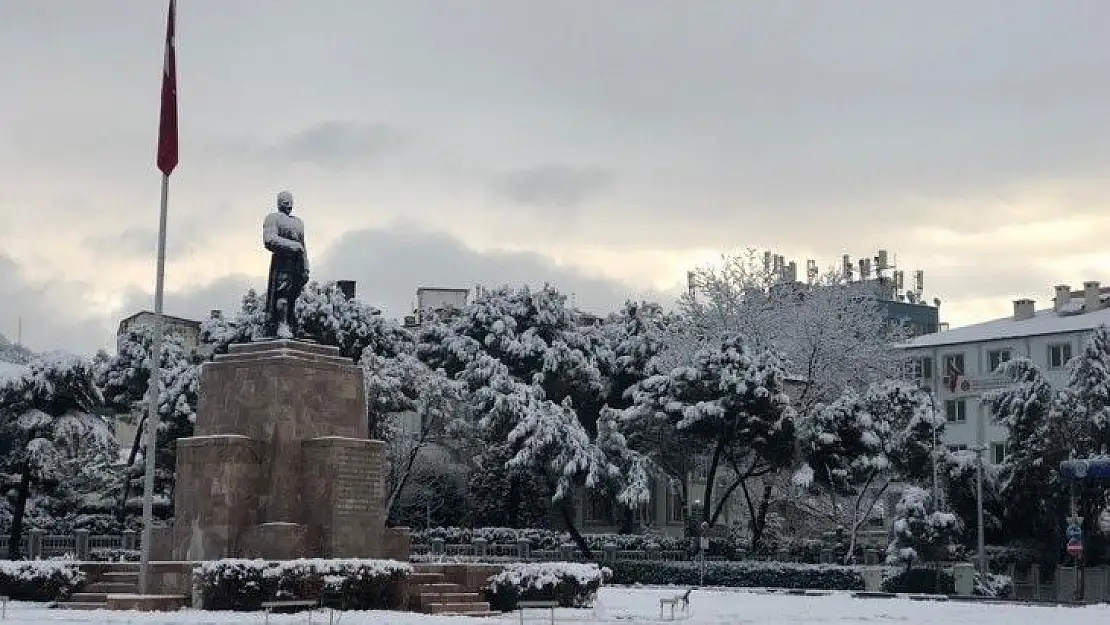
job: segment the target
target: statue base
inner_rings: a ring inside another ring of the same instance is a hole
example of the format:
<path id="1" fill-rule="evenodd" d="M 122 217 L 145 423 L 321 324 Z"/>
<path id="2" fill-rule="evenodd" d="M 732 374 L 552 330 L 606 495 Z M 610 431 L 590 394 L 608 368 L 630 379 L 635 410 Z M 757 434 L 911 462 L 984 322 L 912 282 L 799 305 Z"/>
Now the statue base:
<path id="1" fill-rule="evenodd" d="M 177 482 L 175 490 L 174 558 L 202 560 L 247 556 L 281 559 L 293 557 L 382 557 L 385 508 L 386 444 L 368 439 L 365 397 L 361 369 L 340 355 L 337 348 L 299 340 L 272 339 L 229 346 L 229 352 L 202 366 L 195 436 L 177 441 Z"/>

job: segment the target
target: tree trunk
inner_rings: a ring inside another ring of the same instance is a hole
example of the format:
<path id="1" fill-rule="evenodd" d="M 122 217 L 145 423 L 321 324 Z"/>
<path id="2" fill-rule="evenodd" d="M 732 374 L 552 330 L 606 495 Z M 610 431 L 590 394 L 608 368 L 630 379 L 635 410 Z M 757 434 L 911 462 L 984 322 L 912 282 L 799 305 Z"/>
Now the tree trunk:
<path id="1" fill-rule="evenodd" d="M 586 560 L 592 560 L 592 553 L 586 541 L 576 527 L 573 507 L 565 500 L 559 503 L 560 514 L 572 539 L 576 544 Z"/>
<path id="2" fill-rule="evenodd" d="M 712 501 L 713 487 L 723 451 L 725 443 L 724 439 L 720 439 L 717 443 L 709 466 L 707 470 L 706 484 L 702 509 L 702 519 L 704 522 L 711 523 L 712 513 L 713 508 Z"/>
<path id="3" fill-rule="evenodd" d="M 772 491 L 772 487 L 770 483 L 765 483 L 763 489 L 762 497 L 757 514 L 753 519 L 751 528 L 752 534 L 752 549 L 754 552 L 761 543 L 766 527 L 766 522 Z"/>
<path id="4" fill-rule="evenodd" d="M 21 546 L 21 541 L 23 533 L 23 522 L 30 493 L 30 465 L 23 468 L 20 482 L 16 490 L 16 498 L 12 512 L 12 522 L 9 537 L 9 560 L 21 560 L 23 556 Z"/>
<path id="5" fill-rule="evenodd" d="M 140 418 L 133 442 L 129 455 L 127 464 L 124 470 L 125 474 L 121 490 L 121 498 L 118 513 L 118 519 L 120 523 L 124 523 L 126 516 L 126 507 L 128 498 L 130 494 L 131 479 L 130 470 L 134 464 L 142 439 L 142 434 L 146 419 L 145 413 L 144 416 Z"/>

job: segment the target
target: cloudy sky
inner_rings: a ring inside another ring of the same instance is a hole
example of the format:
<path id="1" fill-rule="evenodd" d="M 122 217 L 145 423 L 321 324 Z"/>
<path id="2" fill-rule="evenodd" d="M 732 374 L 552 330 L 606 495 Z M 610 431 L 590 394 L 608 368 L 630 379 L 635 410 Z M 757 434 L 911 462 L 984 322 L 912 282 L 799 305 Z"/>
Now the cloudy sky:
<path id="1" fill-rule="evenodd" d="M 801 263 L 815 257 L 823 266 L 888 248 L 905 270 L 924 269 L 928 294 L 942 298 L 942 317 L 955 325 L 1007 314 L 1016 296 L 1048 301 L 1053 283 L 1109 278 L 1110 192 L 1110 47 L 1104 41 L 1110 6 L 1105 0 L 878 0 L 462 1 L 426 0 L 178 0 L 178 58 L 182 161 L 171 182 L 166 312 L 186 316 L 234 306 L 247 286 L 265 287 L 260 225 L 278 189 L 292 189 L 306 226 L 317 279 L 357 279 L 360 297 L 397 316 L 406 313 L 416 287 L 550 281 L 575 294 L 580 306 L 601 311 L 630 296 L 667 297 L 677 291 L 686 270 L 733 248 L 768 247 Z M 0 332 L 14 338 L 18 317 L 28 346 L 90 351 L 109 342 L 119 318 L 151 303 L 159 179 L 153 164 L 166 3 L 153 0 L 10 0 L 0 6 Z"/>

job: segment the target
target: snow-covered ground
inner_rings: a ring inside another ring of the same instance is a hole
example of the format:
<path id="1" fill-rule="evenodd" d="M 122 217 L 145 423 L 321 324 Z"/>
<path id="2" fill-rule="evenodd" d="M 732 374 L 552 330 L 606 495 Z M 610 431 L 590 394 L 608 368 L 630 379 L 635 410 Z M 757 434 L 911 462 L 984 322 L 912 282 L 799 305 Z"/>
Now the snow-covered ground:
<path id="1" fill-rule="evenodd" d="M 728 624 L 803 624 L 872 625 L 876 622 L 902 622 L 915 625 L 1016 625 L 1065 622 L 1069 625 L 1091 625 L 1110 623 L 1110 607 L 1103 605 L 1080 607 L 1051 607 L 920 601 L 905 599 L 856 599 L 844 593 L 821 596 L 797 596 L 758 594 L 753 592 L 700 590 L 692 594 L 689 618 L 681 619 L 689 625 Z M 233 625 L 262 624 L 266 618 L 260 613 L 206 612 L 188 610 L 174 613 L 155 613 L 51 610 L 40 605 L 15 603 L 8 606 L 6 623 L 17 624 L 77 625 L 129 623 L 157 625 Z M 639 624 L 659 622 L 659 598 L 675 594 L 674 590 L 607 588 L 602 590 L 594 609 L 556 611 L 556 623 L 618 623 Z M 338 615 L 336 625 L 492 625 L 498 623 L 520 623 L 520 615 L 516 613 L 483 619 L 390 612 L 349 612 Z M 308 613 L 270 616 L 272 625 L 305 625 L 308 621 Z M 549 623 L 547 612 L 529 611 L 524 623 Z M 319 611 L 312 615 L 312 623 L 319 625 L 328 624 L 328 613 Z"/>

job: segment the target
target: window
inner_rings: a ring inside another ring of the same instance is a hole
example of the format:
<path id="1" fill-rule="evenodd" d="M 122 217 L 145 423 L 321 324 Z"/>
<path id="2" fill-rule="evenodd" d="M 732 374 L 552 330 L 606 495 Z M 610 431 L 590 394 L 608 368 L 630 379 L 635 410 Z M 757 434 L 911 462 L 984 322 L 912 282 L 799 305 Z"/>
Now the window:
<path id="1" fill-rule="evenodd" d="M 997 350 L 991 350 L 987 352 L 988 360 L 988 369 L 987 373 L 993 373 L 1004 363 L 1011 359 L 1011 349 L 999 349 Z"/>
<path id="2" fill-rule="evenodd" d="M 951 444 L 947 446 L 948 450 L 953 453 L 957 452 L 966 451 L 969 447 L 965 444 Z"/>
<path id="3" fill-rule="evenodd" d="M 612 513 L 611 499 L 594 493 L 587 494 L 588 500 L 584 516 L 584 520 L 588 523 L 607 523 L 611 521 Z"/>
<path id="4" fill-rule="evenodd" d="M 966 401 L 963 399 L 957 399 L 955 400 L 945 400 L 945 407 L 946 421 L 952 423 L 961 423 L 966 422 Z"/>
<path id="5" fill-rule="evenodd" d="M 996 442 L 991 444 L 991 463 L 996 465 L 1001 464 L 1005 461 L 1006 455 L 1006 444 L 1003 442 Z"/>
<path id="6" fill-rule="evenodd" d="M 943 376 L 950 376 L 955 375 L 960 376 L 964 375 L 965 371 L 964 354 L 952 354 L 944 356 L 944 366 Z"/>
<path id="7" fill-rule="evenodd" d="M 933 376 L 933 360 L 931 357 L 913 358 L 909 364 L 909 368 L 910 378 L 916 380 L 930 380 Z"/>
<path id="8" fill-rule="evenodd" d="M 1062 343 L 1048 346 L 1047 364 L 1050 369 L 1056 369 L 1063 368 L 1072 356 L 1071 343 Z"/>
<path id="9" fill-rule="evenodd" d="M 681 491 L 679 487 L 673 485 L 669 487 L 667 502 L 667 522 L 670 524 L 681 524 L 684 519 L 684 509 Z"/>

